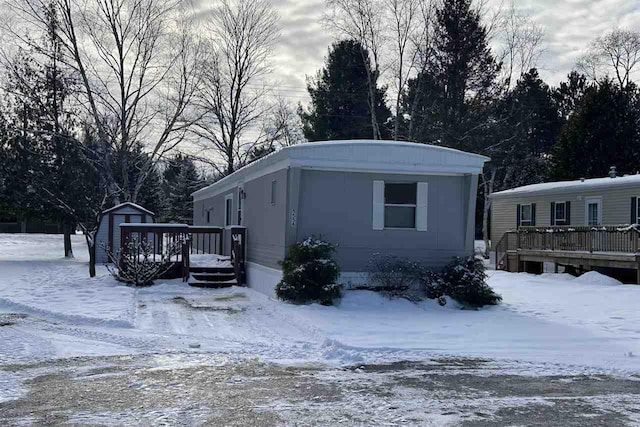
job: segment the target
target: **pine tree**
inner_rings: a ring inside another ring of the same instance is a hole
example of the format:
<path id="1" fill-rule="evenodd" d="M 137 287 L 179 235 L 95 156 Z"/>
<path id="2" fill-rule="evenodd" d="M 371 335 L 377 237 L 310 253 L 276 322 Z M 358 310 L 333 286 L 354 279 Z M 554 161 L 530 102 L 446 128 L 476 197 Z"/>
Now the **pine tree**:
<path id="1" fill-rule="evenodd" d="M 333 44 L 329 51 L 325 66 L 317 74 L 315 78 L 308 81 L 307 86 L 311 101 L 308 111 L 301 111 L 301 117 L 304 127 L 304 135 L 309 141 L 351 139 L 371 139 L 373 134 L 368 98 L 368 86 L 367 67 L 371 66 L 363 62 L 362 48 L 358 42 L 353 40 L 343 40 Z M 391 115 L 390 111 L 385 104 L 386 88 L 377 88 L 376 115 L 383 139 L 390 138 L 390 129 L 386 125 Z"/>
<path id="2" fill-rule="evenodd" d="M 192 159 L 181 154 L 178 154 L 170 160 L 164 172 L 164 191 L 166 202 L 166 206 L 163 216 L 163 220 L 171 222 L 193 224 L 193 203 L 191 194 L 204 186 L 204 182 L 199 175 L 195 165 Z"/>
<path id="3" fill-rule="evenodd" d="M 553 152 L 553 160 L 552 179 L 570 179 L 602 177 L 607 176 L 610 166 L 616 166 L 620 172 L 635 173 L 640 167 L 640 93 L 633 83 L 621 90 L 612 80 L 605 80 L 586 88 L 580 102 L 562 130 L 558 143 Z"/>
<path id="4" fill-rule="evenodd" d="M 476 151 L 483 145 L 481 139 L 482 128 L 488 120 L 489 107 L 494 96 L 494 85 L 499 69 L 489 47 L 487 33 L 478 11 L 472 8 L 471 0 L 444 0 L 436 12 L 436 22 L 433 52 L 429 59 L 429 66 L 410 83 L 404 112 L 413 123 L 405 126 L 414 130 L 407 135 L 408 139 Z"/>
<path id="5" fill-rule="evenodd" d="M 550 88 L 541 80 L 536 69 L 532 69 L 521 77 L 513 90 L 509 92 L 499 107 L 500 126 L 502 135 L 499 141 L 503 141 L 487 152 L 491 156 L 494 162 L 500 163 L 501 171 L 498 184 L 493 190 L 507 189 L 535 183 L 544 182 L 549 165 L 549 155 L 556 142 L 560 130 L 561 122 Z"/>

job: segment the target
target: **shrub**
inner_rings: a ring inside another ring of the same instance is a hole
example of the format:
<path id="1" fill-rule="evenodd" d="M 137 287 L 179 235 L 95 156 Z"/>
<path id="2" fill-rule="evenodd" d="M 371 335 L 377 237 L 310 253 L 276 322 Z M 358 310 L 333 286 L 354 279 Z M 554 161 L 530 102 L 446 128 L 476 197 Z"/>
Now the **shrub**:
<path id="1" fill-rule="evenodd" d="M 441 293 L 450 297 L 464 305 L 475 307 L 482 307 L 486 305 L 496 305 L 500 303 L 502 299 L 500 295 L 496 294 L 486 282 L 486 267 L 481 259 L 474 257 L 463 258 L 457 257 L 450 263 L 446 266 L 440 275 L 441 281 L 435 282 L 442 286 Z"/>
<path id="2" fill-rule="evenodd" d="M 446 305 L 445 290 L 446 292 L 446 284 L 444 281 L 442 274 L 435 272 L 427 271 L 424 276 L 425 296 L 430 299 L 434 299 L 437 300 L 438 304 L 442 306 Z"/>
<path id="3" fill-rule="evenodd" d="M 417 263 L 404 259 L 395 256 L 375 254 L 369 261 L 367 269 L 368 277 L 370 286 L 369 289 L 380 292 L 389 297 L 396 298 L 406 298 L 413 301 L 421 299 L 421 294 L 419 283 L 422 272 L 421 266 Z"/>
<path id="4" fill-rule="evenodd" d="M 167 244 L 163 249 L 163 254 L 154 254 L 154 246 L 152 242 L 147 240 L 140 241 L 136 239 L 128 242 L 125 246 L 124 251 L 119 251 L 114 254 L 109 248 L 105 248 L 110 262 L 107 266 L 108 271 L 116 280 L 136 286 L 147 286 L 153 284 L 153 280 L 168 272 L 172 268 L 171 258 L 180 253 L 182 242 L 178 241 Z"/>
<path id="5" fill-rule="evenodd" d="M 336 284 L 339 274 L 339 268 L 332 258 L 335 248 L 332 244 L 310 237 L 303 241 L 290 246 L 287 257 L 281 263 L 283 271 L 283 280 L 276 285 L 276 294 L 280 300 L 296 303 L 318 302 L 324 305 L 332 305 L 335 299 L 341 297 L 341 287 Z"/>

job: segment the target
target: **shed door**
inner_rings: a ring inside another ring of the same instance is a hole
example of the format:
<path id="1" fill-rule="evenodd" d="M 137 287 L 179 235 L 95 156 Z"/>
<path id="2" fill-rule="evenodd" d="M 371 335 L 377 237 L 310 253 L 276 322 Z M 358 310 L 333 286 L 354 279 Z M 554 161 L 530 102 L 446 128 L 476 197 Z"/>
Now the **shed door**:
<path id="1" fill-rule="evenodd" d="M 115 253 L 120 250 L 121 230 L 119 225 L 123 223 L 138 223 L 142 222 L 142 216 L 139 214 L 114 214 L 114 225 L 113 246 L 112 251 L 115 255 Z"/>

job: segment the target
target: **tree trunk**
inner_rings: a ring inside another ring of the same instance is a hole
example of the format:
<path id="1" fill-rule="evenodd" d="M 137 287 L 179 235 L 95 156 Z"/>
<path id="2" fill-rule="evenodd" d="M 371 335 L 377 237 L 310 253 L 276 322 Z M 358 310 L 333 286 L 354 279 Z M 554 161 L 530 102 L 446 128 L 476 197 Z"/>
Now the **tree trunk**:
<path id="1" fill-rule="evenodd" d="M 490 258 L 490 246 L 489 242 L 490 238 L 489 233 L 489 214 L 491 207 L 491 200 L 490 196 L 492 193 L 497 170 L 494 166 L 491 169 L 491 175 L 488 181 L 487 181 L 485 172 L 482 173 L 483 181 L 484 202 L 483 213 L 483 238 L 485 245 L 485 249 L 484 258 L 486 259 Z"/>
<path id="2" fill-rule="evenodd" d="M 96 261 L 95 232 L 93 233 L 85 234 L 87 244 L 89 253 L 89 273 L 91 278 L 96 277 Z"/>
<path id="3" fill-rule="evenodd" d="M 75 228 L 74 226 L 70 224 L 67 220 L 63 220 L 64 245 L 64 250 L 65 258 L 74 258 L 72 248 L 71 235 Z"/>

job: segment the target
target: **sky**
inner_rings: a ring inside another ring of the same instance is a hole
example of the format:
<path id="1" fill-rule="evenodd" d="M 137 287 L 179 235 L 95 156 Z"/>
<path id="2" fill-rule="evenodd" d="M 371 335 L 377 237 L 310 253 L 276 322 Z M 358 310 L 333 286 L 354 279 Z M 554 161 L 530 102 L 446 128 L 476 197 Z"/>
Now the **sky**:
<path id="1" fill-rule="evenodd" d="M 541 76 L 549 85 L 556 85 L 573 69 L 576 60 L 594 38 L 616 27 L 640 30 L 640 0 L 514 0 L 515 7 L 545 29 L 545 37 L 543 43 L 544 52 L 539 61 L 538 66 Z M 335 38 L 331 31 L 321 25 L 320 21 L 324 7 L 324 0 L 273 0 L 273 4 L 280 14 L 282 27 L 281 39 L 274 56 L 274 77 L 278 83 L 276 93 L 294 103 L 301 101 L 306 104 L 308 100 L 305 88 L 305 76 L 312 76 L 321 68 L 329 46 Z M 503 1 L 506 5 L 509 0 L 489 0 L 495 8 Z"/>

